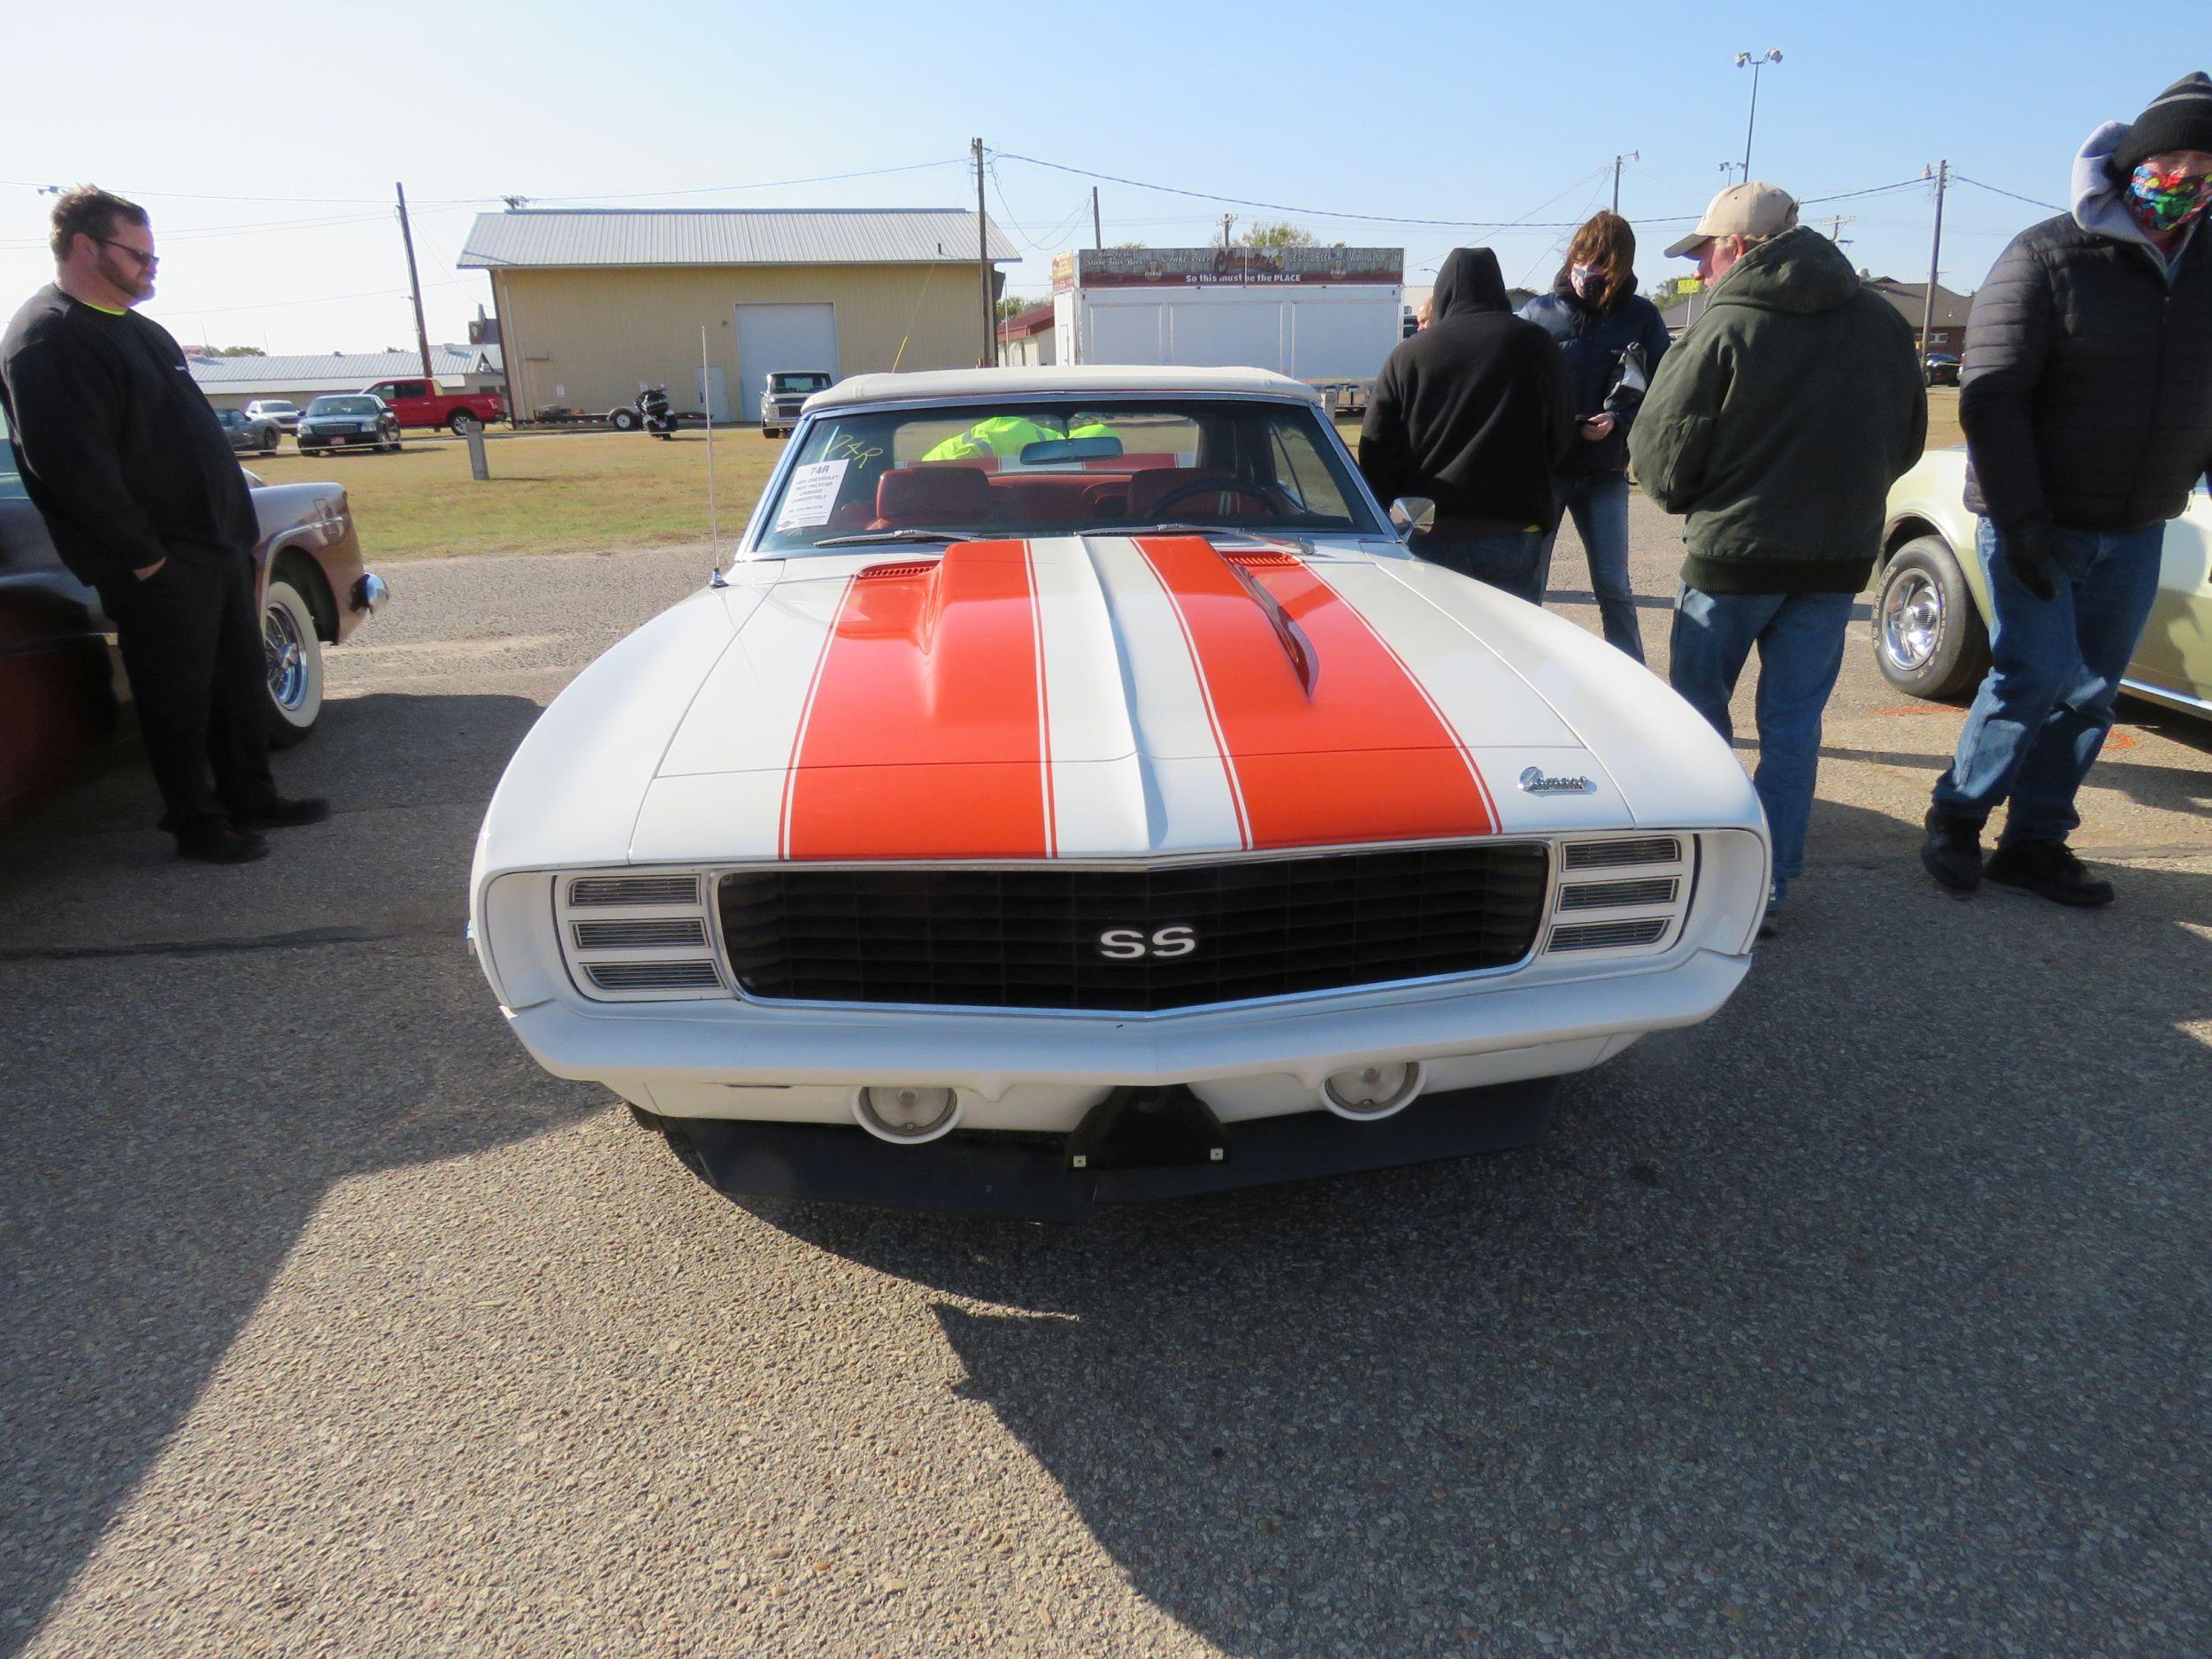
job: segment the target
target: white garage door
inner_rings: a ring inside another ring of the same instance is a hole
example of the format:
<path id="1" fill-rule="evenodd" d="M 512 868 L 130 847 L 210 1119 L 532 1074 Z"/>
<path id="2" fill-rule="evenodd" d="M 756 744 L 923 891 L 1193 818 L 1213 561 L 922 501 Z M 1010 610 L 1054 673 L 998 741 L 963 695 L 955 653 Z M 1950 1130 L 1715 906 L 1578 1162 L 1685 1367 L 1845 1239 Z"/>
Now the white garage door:
<path id="1" fill-rule="evenodd" d="M 768 373 L 784 371 L 821 371 L 836 377 L 839 368 L 835 311 L 833 303 L 740 303 L 735 310 L 742 419 L 757 421 L 760 419 L 760 402 Z"/>

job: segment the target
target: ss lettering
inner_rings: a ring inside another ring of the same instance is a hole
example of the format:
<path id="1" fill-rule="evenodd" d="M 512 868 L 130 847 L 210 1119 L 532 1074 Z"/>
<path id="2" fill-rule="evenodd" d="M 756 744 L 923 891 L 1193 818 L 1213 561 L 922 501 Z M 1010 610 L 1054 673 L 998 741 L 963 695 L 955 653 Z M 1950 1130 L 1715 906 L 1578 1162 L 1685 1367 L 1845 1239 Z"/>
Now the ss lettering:
<path id="1" fill-rule="evenodd" d="M 1129 928 L 1107 929 L 1097 937 L 1100 954 L 1117 960 L 1136 960 L 1147 957 L 1171 958 L 1190 954 L 1198 946 L 1194 929 L 1187 926 L 1171 926 L 1153 932 L 1148 937 L 1142 930 Z"/>

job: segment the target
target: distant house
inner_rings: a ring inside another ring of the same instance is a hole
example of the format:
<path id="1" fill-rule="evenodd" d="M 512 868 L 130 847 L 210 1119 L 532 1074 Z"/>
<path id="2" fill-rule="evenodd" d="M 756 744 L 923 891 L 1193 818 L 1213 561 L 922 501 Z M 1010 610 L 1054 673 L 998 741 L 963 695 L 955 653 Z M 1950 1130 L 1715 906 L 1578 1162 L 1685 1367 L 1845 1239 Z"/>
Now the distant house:
<path id="1" fill-rule="evenodd" d="M 187 353 L 195 382 L 217 409 L 240 409 L 258 399 L 288 399 L 303 409 L 317 396 L 360 391 L 379 380 L 421 374 L 421 361 L 417 350 L 297 356 L 219 357 Z M 504 387 L 500 348 L 496 345 L 442 344 L 431 348 L 434 377 L 447 388 L 503 391 Z"/>
<path id="2" fill-rule="evenodd" d="M 1891 303 L 1914 330 L 1916 342 L 1923 352 L 1962 356 L 1966 322 L 1970 307 L 1970 296 L 1961 296 L 1938 284 L 1933 318 L 1924 344 L 1919 339 L 1924 325 L 1927 285 L 1872 276 L 1868 271 L 1859 273 L 1865 286 Z M 1707 297 L 1701 290 L 1663 310 L 1662 316 L 1671 337 L 1678 337 L 1703 311 Z"/>
<path id="3" fill-rule="evenodd" d="M 1002 366 L 1051 366 L 1056 361 L 1055 307 L 1049 299 L 1001 320 L 998 326 L 998 362 Z"/>

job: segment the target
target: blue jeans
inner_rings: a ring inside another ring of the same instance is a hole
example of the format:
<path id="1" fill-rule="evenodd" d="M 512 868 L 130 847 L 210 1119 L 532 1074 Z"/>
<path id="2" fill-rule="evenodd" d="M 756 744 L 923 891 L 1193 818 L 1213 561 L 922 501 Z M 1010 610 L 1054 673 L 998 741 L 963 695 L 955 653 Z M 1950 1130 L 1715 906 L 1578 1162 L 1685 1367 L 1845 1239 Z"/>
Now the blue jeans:
<path id="1" fill-rule="evenodd" d="M 1773 898 L 1780 900 L 1792 879 L 1802 873 L 1806 835 L 1815 789 L 1824 710 L 1839 672 L 1855 595 L 1834 593 L 1713 595 L 1685 585 L 1678 595 L 1671 636 L 1671 683 L 1725 739 L 1734 740 L 1730 701 L 1754 643 L 1761 655 L 1755 714 L 1762 753 L 1753 780 L 1767 818 L 1774 856 Z"/>
<path id="2" fill-rule="evenodd" d="M 1633 591 L 1629 576 L 1628 483 L 1624 473 L 1601 473 L 1555 480 L 1555 494 L 1565 517 L 1571 517 L 1584 548 L 1606 641 L 1640 663 L 1645 661 Z M 1545 539 L 1539 575 L 1539 592 L 1547 590 L 1558 530 Z"/>
<path id="3" fill-rule="evenodd" d="M 1471 538 L 1442 537 L 1430 532 L 1418 532 L 1409 541 L 1409 549 L 1418 557 L 1488 584 L 1533 603 L 1541 600 L 1540 566 L 1546 538 L 1540 532 L 1520 532 Z"/>
<path id="4" fill-rule="evenodd" d="M 2109 534 L 2061 530 L 2056 597 L 2039 601 L 2019 584 L 2002 552 L 2001 536 L 1985 518 L 1979 522 L 1976 541 L 1990 597 L 1992 665 L 1968 714 L 1952 764 L 1934 786 L 1932 804 L 1941 813 L 1982 822 L 2008 795 L 2011 803 L 2002 841 L 2063 841 L 2080 822 L 2073 803 L 2112 726 L 2112 704 L 2157 592 L 2164 525 Z"/>

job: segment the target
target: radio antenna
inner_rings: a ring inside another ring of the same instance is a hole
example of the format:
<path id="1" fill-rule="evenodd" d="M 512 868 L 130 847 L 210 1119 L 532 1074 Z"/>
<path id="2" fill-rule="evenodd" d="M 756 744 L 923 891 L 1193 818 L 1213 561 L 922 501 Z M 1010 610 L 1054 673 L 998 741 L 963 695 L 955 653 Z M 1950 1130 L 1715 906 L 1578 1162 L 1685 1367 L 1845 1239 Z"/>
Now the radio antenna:
<path id="1" fill-rule="evenodd" d="M 710 511 L 710 533 L 713 585 L 722 585 L 722 566 L 718 541 L 718 518 L 713 454 L 714 416 L 707 328 L 703 323 L 701 327 L 702 372 L 702 390 L 705 413 L 707 485 Z"/>

